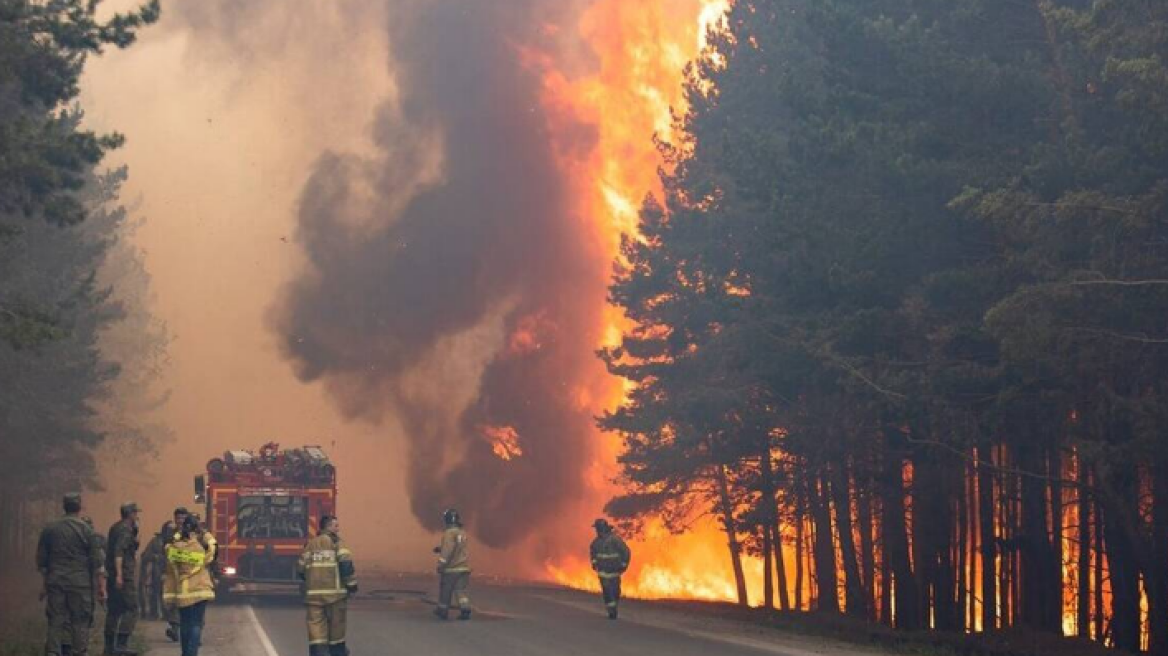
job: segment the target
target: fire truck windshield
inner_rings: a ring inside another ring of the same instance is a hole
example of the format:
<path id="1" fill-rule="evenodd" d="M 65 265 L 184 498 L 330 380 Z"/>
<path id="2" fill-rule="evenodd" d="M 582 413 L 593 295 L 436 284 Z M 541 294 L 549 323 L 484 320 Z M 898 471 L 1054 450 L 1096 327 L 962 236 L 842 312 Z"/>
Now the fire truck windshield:
<path id="1" fill-rule="evenodd" d="M 304 539 L 308 536 L 308 516 L 306 498 L 290 496 L 243 496 L 239 498 L 238 513 L 238 527 L 240 539 L 285 539 L 289 538 Z"/>

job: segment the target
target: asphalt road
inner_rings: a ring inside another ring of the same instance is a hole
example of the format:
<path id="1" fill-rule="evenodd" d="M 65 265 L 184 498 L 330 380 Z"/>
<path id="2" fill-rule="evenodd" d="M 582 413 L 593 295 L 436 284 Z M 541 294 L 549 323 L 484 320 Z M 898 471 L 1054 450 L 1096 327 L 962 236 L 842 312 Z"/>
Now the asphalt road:
<path id="1" fill-rule="evenodd" d="M 477 611 L 471 621 L 442 621 L 433 616 L 433 593 L 424 589 L 430 581 L 403 579 L 376 585 L 350 601 L 348 643 L 354 656 L 438 655 L 445 656 L 642 656 L 657 654 L 672 656 L 809 656 L 815 654 L 872 654 L 841 646 L 661 609 L 650 603 L 631 601 L 622 606 L 622 619 L 609 621 L 598 595 L 559 589 L 472 584 L 473 603 Z M 299 597 L 290 591 L 266 591 L 216 603 L 208 617 L 207 635 L 220 635 L 209 640 L 210 653 L 234 656 L 304 656 L 307 652 L 304 609 Z M 233 634 L 224 627 L 235 626 Z"/>

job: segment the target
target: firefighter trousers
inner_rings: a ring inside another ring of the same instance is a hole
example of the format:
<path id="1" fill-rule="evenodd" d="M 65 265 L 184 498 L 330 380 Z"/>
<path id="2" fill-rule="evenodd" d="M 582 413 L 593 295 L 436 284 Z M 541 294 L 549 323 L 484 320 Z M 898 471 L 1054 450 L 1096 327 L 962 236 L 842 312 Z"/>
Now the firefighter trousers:
<path id="1" fill-rule="evenodd" d="M 619 604 L 621 597 L 621 578 L 619 574 L 615 576 L 602 576 L 599 578 L 602 594 L 606 607 L 610 609 L 615 609 Z"/>
<path id="2" fill-rule="evenodd" d="M 470 572 L 456 572 L 452 573 L 442 573 L 440 577 L 440 584 L 438 606 L 439 610 L 446 610 L 450 608 L 453 601 L 458 608 L 465 611 L 470 610 L 470 599 L 468 591 L 470 576 Z"/>
<path id="3" fill-rule="evenodd" d="M 347 598 L 328 604 L 307 606 L 307 623 L 310 651 L 311 656 L 346 656 L 348 652 L 345 644 L 346 634 Z"/>

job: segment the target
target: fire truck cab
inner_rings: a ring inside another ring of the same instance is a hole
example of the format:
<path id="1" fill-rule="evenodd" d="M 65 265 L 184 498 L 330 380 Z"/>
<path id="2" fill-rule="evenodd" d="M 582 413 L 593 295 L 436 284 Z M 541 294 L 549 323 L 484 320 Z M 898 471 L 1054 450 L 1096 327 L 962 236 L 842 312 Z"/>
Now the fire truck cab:
<path id="1" fill-rule="evenodd" d="M 195 477 L 196 503 L 205 504 L 205 522 L 219 544 L 218 566 L 220 584 L 228 588 L 243 582 L 274 583 L 298 583 L 296 564 L 305 543 L 315 532 L 321 516 L 336 513 L 336 471 L 323 450 L 317 446 L 281 450 L 278 443 L 267 443 L 256 452 L 242 450 L 229 451 L 207 463 L 206 473 Z"/>

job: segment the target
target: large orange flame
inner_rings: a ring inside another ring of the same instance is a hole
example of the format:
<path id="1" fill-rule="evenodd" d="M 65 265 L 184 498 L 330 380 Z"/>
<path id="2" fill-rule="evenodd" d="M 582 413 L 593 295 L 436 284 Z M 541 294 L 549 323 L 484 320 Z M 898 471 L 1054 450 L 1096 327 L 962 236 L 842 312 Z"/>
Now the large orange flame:
<path id="1" fill-rule="evenodd" d="M 596 127 L 596 146 L 586 154 L 566 153 L 559 159 L 565 179 L 573 181 L 578 210 L 594 231 L 604 271 L 618 257 L 621 234 L 636 235 L 639 207 L 646 194 L 660 192 L 658 169 L 663 165 L 652 137 L 672 140 L 674 113 L 684 111 L 683 79 L 685 66 L 704 50 L 707 29 L 724 15 L 729 0 L 596 0 L 582 15 L 576 28 L 598 58 L 593 74 L 573 79 L 547 61 L 540 62 L 544 83 L 544 104 L 551 117 L 564 117 L 564 125 L 582 122 Z M 714 521 L 705 518 L 683 536 L 672 535 L 658 522 L 651 522 L 633 544 L 634 562 L 624 587 L 630 595 L 652 598 L 676 597 L 727 600 L 737 597 L 724 534 Z M 586 560 L 570 558 L 548 565 L 548 575 L 559 583 L 586 589 L 599 588 Z M 619 443 L 606 438 L 600 464 L 589 473 L 593 488 L 611 494 Z M 627 322 L 617 309 L 603 307 L 604 343 L 616 344 Z M 607 398 L 590 400 L 595 411 L 616 406 L 627 392 L 621 382 L 612 379 Z M 748 558 L 744 564 L 749 580 L 759 581 L 762 562 Z"/>

